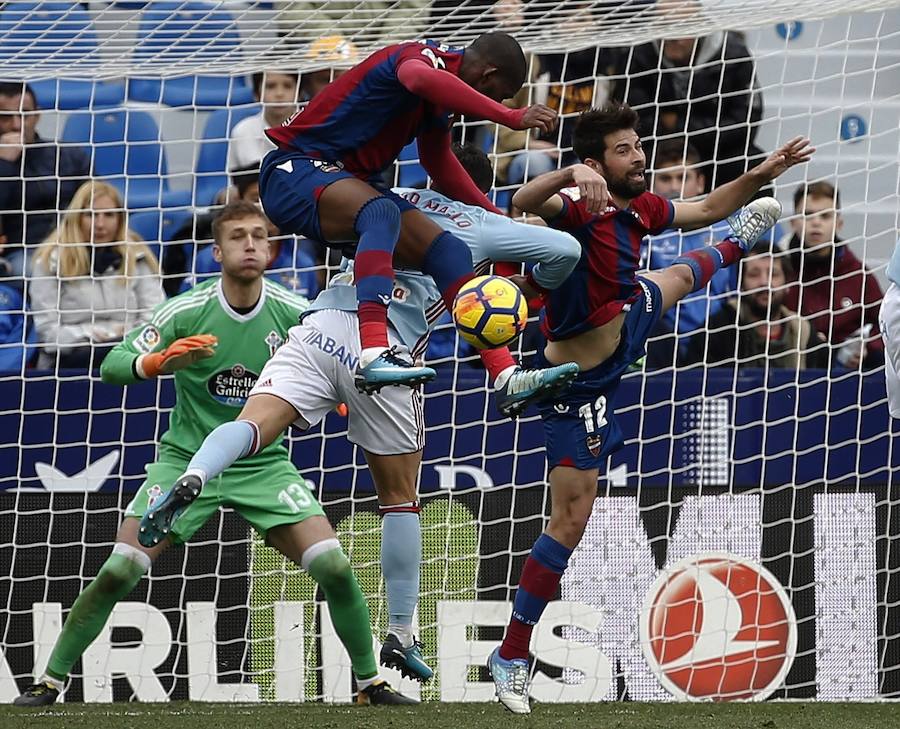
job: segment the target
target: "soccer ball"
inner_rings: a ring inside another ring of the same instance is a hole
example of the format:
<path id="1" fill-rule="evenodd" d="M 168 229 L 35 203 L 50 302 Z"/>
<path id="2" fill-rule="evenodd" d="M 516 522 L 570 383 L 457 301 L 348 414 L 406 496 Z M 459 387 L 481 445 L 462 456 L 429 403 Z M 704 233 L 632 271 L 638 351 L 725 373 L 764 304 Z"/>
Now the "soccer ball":
<path id="1" fill-rule="evenodd" d="M 499 347 L 511 342 L 522 333 L 527 323 L 528 311 L 527 302 L 520 289 L 508 279 L 494 275 L 475 277 L 461 287 L 455 299 L 452 315 L 459 333 L 467 342 L 480 349 Z"/>

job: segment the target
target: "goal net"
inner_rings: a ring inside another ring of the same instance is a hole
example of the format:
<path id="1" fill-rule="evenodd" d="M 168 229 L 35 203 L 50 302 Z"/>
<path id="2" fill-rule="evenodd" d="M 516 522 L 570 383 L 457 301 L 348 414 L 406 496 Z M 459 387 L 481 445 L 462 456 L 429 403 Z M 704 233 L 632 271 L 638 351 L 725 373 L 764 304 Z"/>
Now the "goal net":
<path id="1" fill-rule="evenodd" d="M 20 95 L 0 109 L 0 215 L 4 241 L 0 307 L 0 701 L 9 701 L 43 670 L 67 612 L 110 553 L 123 509 L 141 485 L 175 398 L 171 377 L 124 388 L 103 384 L 87 363 L 125 331 L 148 318 L 147 307 L 211 274 L 209 216 L 227 195 L 246 194 L 260 138 L 243 139 L 251 161 L 242 163 L 228 143 L 239 121 L 267 118 L 254 73 L 299 79 L 300 99 L 380 45 L 426 37 L 461 46 L 487 30 L 514 32 L 528 52 L 529 78 L 517 103 L 548 103 L 562 113 L 558 130 L 539 138 L 470 119 L 457 120 L 455 136 L 488 152 L 494 168 L 493 198 L 506 209 L 521 182 L 574 161 L 570 131 L 579 112 L 613 99 L 628 101 L 640 114 L 650 184 L 664 195 L 690 199 L 728 182 L 794 135 L 809 136 L 818 151 L 767 189 L 785 208 L 768 248 L 663 320 L 644 359 L 624 378 L 615 405 L 626 442 L 601 473 L 593 517 L 534 639 L 534 698 L 548 702 L 765 698 L 858 700 L 900 696 L 900 506 L 877 313 L 897 235 L 900 89 L 900 6 L 889 0 L 858 3 L 850 15 L 840 3 L 701 0 L 525 2 L 326 0 L 319 2 L 5 3 L 0 12 L 1 81 L 29 81 L 37 106 Z M 225 509 L 184 547 L 167 551 L 76 665 L 64 700 L 350 701 L 353 690 L 348 661 L 313 581 L 260 541 L 234 512 Z M 542 426 L 534 413 L 513 422 L 498 417 L 478 363 L 445 322 L 428 353 L 440 376 L 426 391 L 426 445 L 421 472 L 423 567 L 416 625 L 435 678 L 423 688 L 387 674 L 403 691 L 426 700 L 491 701 L 494 689 L 482 665 L 507 624 L 521 565 L 550 514 Z M 35 289 L 42 242 L 62 218 L 81 176 L 73 157 L 38 164 L 55 143 L 84 155 L 94 176 L 112 183 L 130 228 L 162 265 L 134 272 L 128 301 L 109 301 L 93 268 L 75 276 L 78 288 Z M 375 635 L 382 637 L 388 620 L 379 563 L 380 525 L 372 482 L 360 452 L 346 441 L 346 421 L 334 413 L 317 429 L 290 437 L 292 457 L 339 533 L 369 601 Z M 334 259 L 314 243 L 281 236 L 273 276 L 311 298 L 333 272 Z M 685 249 L 723 237 L 721 224 L 705 231 L 663 234 L 648 241 L 643 265 L 660 268 Z M 427 184 L 413 144 L 386 175 L 399 187 Z M 526 360 L 540 343 L 531 329 L 519 346 Z"/>

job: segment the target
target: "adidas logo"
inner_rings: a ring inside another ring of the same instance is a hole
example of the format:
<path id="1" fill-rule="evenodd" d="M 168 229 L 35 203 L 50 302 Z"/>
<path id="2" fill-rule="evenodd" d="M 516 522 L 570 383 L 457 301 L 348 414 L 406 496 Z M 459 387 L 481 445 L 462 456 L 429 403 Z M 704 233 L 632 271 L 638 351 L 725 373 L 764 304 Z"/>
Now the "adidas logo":
<path id="1" fill-rule="evenodd" d="M 260 383 L 256 386 L 260 388 L 270 387 L 272 386 L 272 382 L 271 378 L 267 378 L 266 380 L 261 383 Z"/>

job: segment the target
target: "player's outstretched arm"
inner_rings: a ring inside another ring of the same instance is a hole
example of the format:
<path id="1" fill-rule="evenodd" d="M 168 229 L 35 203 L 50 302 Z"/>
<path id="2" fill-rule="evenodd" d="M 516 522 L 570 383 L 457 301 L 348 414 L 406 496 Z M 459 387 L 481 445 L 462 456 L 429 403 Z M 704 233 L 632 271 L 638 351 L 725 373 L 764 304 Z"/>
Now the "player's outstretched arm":
<path id="1" fill-rule="evenodd" d="M 752 196 L 764 186 L 785 172 L 790 167 L 808 162 L 815 150 L 809 139 L 802 137 L 795 137 L 783 145 L 769 156 L 764 162 L 727 184 L 713 190 L 704 200 L 692 203 L 678 202 L 674 203 L 675 212 L 672 227 L 687 229 L 703 227 L 724 219 L 750 200 Z"/>
<path id="2" fill-rule="evenodd" d="M 536 128 L 548 134 L 556 125 L 556 111 L 540 104 L 518 109 L 513 109 L 493 100 L 477 91 L 453 73 L 434 67 L 425 57 L 409 59 L 399 64 L 396 77 L 407 90 L 443 109 L 492 121 L 517 130 Z"/>
<path id="3" fill-rule="evenodd" d="M 600 174 L 584 164 L 577 164 L 569 167 L 544 174 L 525 184 L 513 195 L 513 205 L 523 211 L 538 215 L 546 220 L 552 219 L 561 213 L 565 204 L 563 198 L 558 194 L 560 190 L 570 187 L 577 187 L 589 213 L 598 214 L 607 207 L 609 197 L 606 181 Z"/>

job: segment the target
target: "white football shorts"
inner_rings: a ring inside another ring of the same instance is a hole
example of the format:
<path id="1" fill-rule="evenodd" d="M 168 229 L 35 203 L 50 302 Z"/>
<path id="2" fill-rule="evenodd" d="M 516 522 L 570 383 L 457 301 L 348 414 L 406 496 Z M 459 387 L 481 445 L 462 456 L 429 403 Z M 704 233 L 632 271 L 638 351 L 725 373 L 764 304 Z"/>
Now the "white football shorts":
<path id="1" fill-rule="evenodd" d="M 885 374 L 889 413 L 894 418 L 900 418 L 900 331 L 900 288 L 892 282 L 883 298 L 879 313 L 879 323 L 885 349 Z"/>
<path id="2" fill-rule="evenodd" d="M 395 455 L 416 452 L 424 447 L 424 419 L 422 394 L 417 390 L 398 386 L 385 387 L 376 395 L 365 395 L 354 387 L 354 374 L 360 354 L 358 319 L 355 313 L 335 310 L 319 310 L 305 317 L 301 324 L 290 329 L 287 340 L 266 364 L 250 394 L 272 394 L 291 404 L 301 416 L 294 424 L 303 429 L 317 424 L 342 401 L 348 408 L 348 437 L 351 442 L 376 455 Z M 400 341 L 395 331 L 389 327 L 389 342 L 398 348 L 400 356 L 409 359 L 408 350 Z"/>

